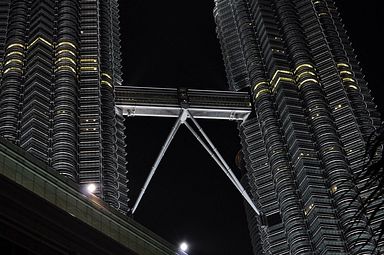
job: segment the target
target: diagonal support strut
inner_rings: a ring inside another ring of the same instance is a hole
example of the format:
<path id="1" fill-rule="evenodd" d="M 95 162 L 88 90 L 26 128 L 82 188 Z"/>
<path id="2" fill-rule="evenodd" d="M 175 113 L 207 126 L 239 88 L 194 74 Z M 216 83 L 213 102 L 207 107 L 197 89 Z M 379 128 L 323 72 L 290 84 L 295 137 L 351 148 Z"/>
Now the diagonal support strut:
<path id="1" fill-rule="evenodd" d="M 231 181 L 251 207 L 255 212 L 256 214 L 260 216 L 260 213 L 246 191 L 233 172 L 229 166 L 208 137 L 201 127 L 190 113 L 189 114 L 190 118 L 211 148 L 208 147 L 201 138 L 196 132 L 188 123 L 184 123 L 191 132 L 213 158 L 219 166 Z"/>
<path id="2" fill-rule="evenodd" d="M 155 172 L 165 153 L 177 131 L 181 124 L 185 125 L 215 161 L 227 176 L 243 197 L 259 217 L 261 215 L 259 211 L 246 191 L 224 159 L 213 144 L 201 127 L 197 122 L 192 115 L 187 109 L 183 109 L 180 114 L 165 142 L 155 162 L 152 167 L 150 172 L 140 193 L 137 199 L 131 212 L 133 216 Z M 204 139 L 203 140 L 200 136 L 186 121 L 188 117 L 190 118 Z"/>
<path id="3" fill-rule="evenodd" d="M 154 174 L 166 151 L 174 137 L 180 126 L 185 120 L 187 116 L 187 112 L 183 110 L 180 114 L 173 127 L 164 144 L 159 154 L 154 163 L 142 189 L 136 201 L 132 210 L 132 215 L 135 212 L 151 180 Z"/>

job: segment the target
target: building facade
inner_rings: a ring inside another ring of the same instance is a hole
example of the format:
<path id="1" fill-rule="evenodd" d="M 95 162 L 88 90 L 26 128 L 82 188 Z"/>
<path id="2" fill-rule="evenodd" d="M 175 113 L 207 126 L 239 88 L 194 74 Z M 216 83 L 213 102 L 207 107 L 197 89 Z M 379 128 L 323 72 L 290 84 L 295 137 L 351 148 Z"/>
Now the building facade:
<path id="1" fill-rule="evenodd" d="M 370 135 L 380 123 L 377 111 L 347 36 L 337 9 L 333 0 L 215 0 L 214 14 L 230 87 L 233 91 L 250 89 L 255 112 L 254 116 L 239 125 L 251 196 L 264 216 L 265 222 L 257 217 L 257 224 L 251 220 L 251 237 L 258 254 L 374 254 L 384 251 L 383 243 L 378 241 L 379 225 L 384 216 L 384 210 L 380 210 L 369 225 L 367 219 L 373 214 L 372 206 L 364 216 L 358 213 L 362 202 L 370 195 L 370 189 L 363 189 L 367 179 L 357 178 L 363 170 L 365 147 Z"/>
<path id="2" fill-rule="evenodd" d="M 122 84 L 118 13 L 117 0 L 1 0 L 0 7 L 0 135 L 6 138 L 47 163 L 63 175 L 80 184 L 94 183 L 97 187 L 96 194 L 109 204 L 123 212 L 127 212 L 127 188 L 123 114 L 114 108 L 114 87 Z"/>

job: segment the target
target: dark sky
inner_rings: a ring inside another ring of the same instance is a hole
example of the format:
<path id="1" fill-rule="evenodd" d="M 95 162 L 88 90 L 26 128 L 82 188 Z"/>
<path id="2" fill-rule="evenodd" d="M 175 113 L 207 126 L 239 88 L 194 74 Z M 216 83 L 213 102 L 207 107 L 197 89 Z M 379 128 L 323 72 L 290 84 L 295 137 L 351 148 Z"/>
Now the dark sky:
<path id="1" fill-rule="evenodd" d="M 251 246 L 241 197 L 220 169 L 186 128 L 182 126 L 176 135 L 151 182 L 133 218 L 175 245 L 184 240 L 190 244 L 189 255 L 222 255 L 251 254 Z M 214 4 L 212 0 L 177 1 L 173 0 L 163 1 L 121 0 L 121 23 L 124 81 L 125 85 L 164 87 L 181 87 L 225 90 L 227 86 L 219 43 L 216 38 L 215 27 L 212 12 Z M 380 94 L 379 71 L 383 47 L 379 38 L 383 33 L 379 12 L 378 1 L 364 1 L 370 5 L 361 6 L 361 1 L 339 0 L 337 4 L 341 13 L 357 54 L 375 97 L 380 99 Z M 130 182 L 130 194 L 132 206 L 161 147 L 171 129 L 175 119 L 134 117 L 127 120 L 128 166 Z M 236 174 L 241 176 L 234 164 L 235 155 L 240 148 L 236 122 L 207 120 L 199 122 Z"/>

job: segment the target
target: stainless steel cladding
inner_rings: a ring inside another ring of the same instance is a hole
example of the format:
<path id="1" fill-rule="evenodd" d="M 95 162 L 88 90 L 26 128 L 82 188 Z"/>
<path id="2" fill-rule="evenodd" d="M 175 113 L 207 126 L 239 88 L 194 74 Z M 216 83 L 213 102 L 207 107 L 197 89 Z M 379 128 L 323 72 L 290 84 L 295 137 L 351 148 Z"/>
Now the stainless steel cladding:
<path id="1" fill-rule="evenodd" d="M 119 16 L 117 0 L 100 1 L 96 0 L 13 0 L 0 2 L 0 55 L 1 61 L 0 124 L 0 135 L 12 141 L 42 160 L 46 162 L 61 174 L 80 184 L 94 183 L 97 187 L 96 194 L 118 210 L 127 213 L 128 207 L 124 131 L 122 112 L 115 109 L 114 96 L 114 87 L 122 84 L 118 20 Z"/>
<path id="2" fill-rule="evenodd" d="M 360 201 L 369 196 L 370 190 L 359 190 L 367 180 L 353 180 L 361 172 L 367 139 L 379 124 L 378 114 L 343 26 L 337 10 L 332 0 L 216 0 L 215 17 L 230 89 L 237 90 L 250 87 L 256 116 L 239 125 L 247 169 L 250 191 L 265 217 L 266 223 L 258 222 L 258 228 L 252 227 L 253 240 L 258 240 L 255 246 L 262 247 L 260 254 L 359 254 L 363 253 L 372 254 L 384 250 L 383 243 L 376 242 L 380 221 L 384 216 L 384 210 L 377 214 L 375 219 L 368 225 L 366 215 L 358 215 Z"/>

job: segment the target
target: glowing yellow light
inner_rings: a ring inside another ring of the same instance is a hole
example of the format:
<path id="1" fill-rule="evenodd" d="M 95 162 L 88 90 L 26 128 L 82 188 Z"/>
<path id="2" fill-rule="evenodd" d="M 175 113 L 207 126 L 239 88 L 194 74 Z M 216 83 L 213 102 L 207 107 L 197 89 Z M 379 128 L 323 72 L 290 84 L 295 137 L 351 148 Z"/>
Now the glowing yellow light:
<path id="1" fill-rule="evenodd" d="M 33 42 L 29 44 L 27 48 L 29 48 L 33 46 L 33 45 L 39 41 L 40 41 L 46 44 L 51 47 L 53 46 L 52 43 L 51 43 L 47 40 L 42 37 L 37 37 Z"/>
<path id="2" fill-rule="evenodd" d="M 283 73 L 284 74 L 292 75 L 294 74 L 290 71 L 286 70 L 277 70 L 274 74 L 271 80 L 271 83 L 279 74 Z"/>
<path id="3" fill-rule="evenodd" d="M 101 83 L 102 85 L 106 85 L 112 88 L 111 82 L 110 84 L 108 81 L 102 80 Z"/>
<path id="4" fill-rule="evenodd" d="M 306 79 L 300 82 L 298 86 L 300 89 L 305 83 L 309 82 L 312 82 L 318 84 L 318 81 L 315 79 L 309 78 L 311 79 Z"/>
<path id="5" fill-rule="evenodd" d="M 97 67 L 93 67 L 83 66 L 79 68 L 81 69 L 79 70 L 84 71 L 97 71 Z"/>
<path id="6" fill-rule="evenodd" d="M 8 73 L 10 71 L 15 71 L 22 72 L 22 69 L 17 67 L 10 67 L 4 70 L 4 74 Z"/>
<path id="7" fill-rule="evenodd" d="M 296 68 L 294 71 L 296 73 L 302 68 L 307 67 L 311 69 L 315 69 L 314 68 L 311 64 L 302 64 L 297 67 Z"/>
<path id="8" fill-rule="evenodd" d="M 72 58 L 66 57 L 62 57 L 58 58 L 55 62 L 57 65 L 57 63 L 65 60 L 70 62 L 74 64 L 75 66 L 76 64 L 76 63 Z"/>
<path id="9" fill-rule="evenodd" d="M 265 81 L 260 81 L 262 82 L 258 82 L 257 85 L 256 83 L 253 89 L 255 91 L 259 86 L 263 85 L 267 85 L 268 87 L 269 83 Z"/>
<path id="10" fill-rule="evenodd" d="M 72 43 L 67 41 L 63 41 L 59 43 L 55 46 L 57 47 L 64 46 L 62 45 L 67 45 L 73 47 L 75 50 L 76 48 L 76 46 Z"/>
<path id="11" fill-rule="evenodd" d="M 62 49 L 64 50 L 60 50 L 56 52 L 56 56 L 57 55 L 64 53 L 68 53 L 74 56 L 76 56 L 76 55 L 73 51 L 66 49 Z"/>
<path id="12" fill-rule="evenodd" d="M 7 49 L 15 47 L 20 47 L 24 49 L 25 49 L 25 46 L 23 44 L 17 43 L 12 43 L 14 44 L 9 44 L 11 45 L 7 46 L 6 50 Z"/>
<path id="13" fill-rule="evenodd" d="M 344 70 L 340 71 L 340 74 L 344 74 L 353 75 L 352 72 L 351 72 L 347 70 Z"/>
<path id="14" fill-rule="evenodd" d="M 13 55 L 17 55 L 24 56 L 24 53 L 19 51 L 12 51 L 8 53 L 7 52 L 6 57 Z"/>
<path id="15" fill-rule="evenodd" d="M 76 71 L 73 67 L 66 65 L 60 65 L 62 66 L 58 66 L 55 70 L 56 72 L 60 70 L 69 70 L 73 72 L 74 73 L 76 73 Z"/>
<path id="16" fill-rule="evenodd" d="M 85 59 L 80 59 L 80 62 L 88 62 L 97 63 L 97 60 L 92 58 L 87 58 Z"/>
<path id="17" fill-rule="evenodd" d="M 22 60 L 16 59 L 11 59 L 7 61 L 6 61 L 4 65 L 5 66 L 13 62 L 20 63 L 21 64 L 24 62 Z"/>
<path id="18" fill-rule="evenodd" d="M 302 72 L 298 74 L 297 75 L 296 81 L 297 80 L 299 80 L 302 76 L 307 75 L 311 75 L 316 77 L 316 74 L 314 72 L 310 71 L 306 71 Z"/>
<path id="19" fill-rule="evenodd" d="M 101 76 L 105 76 L 110 79 L 112 80 L 112 77 L 108 74 L 103 72 L 102 74 L 101 72 Z"/>
<path id="20" fill-rule="evenodd" d="M 342 78 L 343 81 L 348 82 L 355 82 L 353 83 L 357 82 L 352 78 L 347 78 L 349 77 L 345 78 Z"/>
<path id="21" fill-rule="evenodd" d="M 263 89 L 261 90 L 256 94 L 255 98 L 258 98 L 261 94 L 265 93 L 269 93 L 271 92 L 267 89 Z"/>
<path id="22" fill-rule="evenodd" d="M 275 91 L 275 90 L 280 82 L 283 81 L 292 82 L 292 83 L 296 82 L 291 78 L 285 77 L 279 77 L 276 82 L 272 84 L 273 86 L 272 90 Z"/>
<path id="23" fill-rule="evenodd" d="M 344 67 L 349 68 L 349 65 L 345 63 L 337 63 L 337 67 Z"/>

